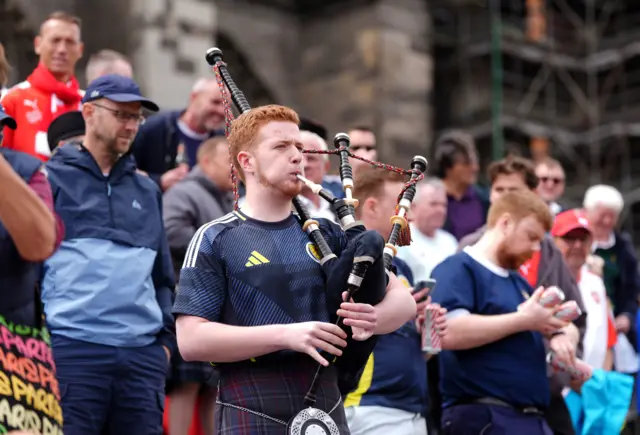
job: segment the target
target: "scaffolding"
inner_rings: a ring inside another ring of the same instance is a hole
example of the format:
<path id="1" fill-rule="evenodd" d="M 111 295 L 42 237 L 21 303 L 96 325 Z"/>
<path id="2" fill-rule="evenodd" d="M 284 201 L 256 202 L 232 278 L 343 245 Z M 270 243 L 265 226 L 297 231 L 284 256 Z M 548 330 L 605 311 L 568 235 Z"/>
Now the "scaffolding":
<path id="1" fill-rule="evenodd" d="M 468 130 L 476 139 L 483 163 L 512 152 L 537 159 L 549 154 L 562 162 L 567 174 L 566 203 L 570 206 L 580 205 L 585 188 L 596 183 L 612 184 L 622 191 L 630 218 L 624 219 L 625 229 L 634 233 L 636 245 L 640 245 L 640 212 L 640 189 L 640 3 L 621 0 L 452 0 L 430 2 L 434 25 L 436 74 L 435 129 L 458 127 Z"/>

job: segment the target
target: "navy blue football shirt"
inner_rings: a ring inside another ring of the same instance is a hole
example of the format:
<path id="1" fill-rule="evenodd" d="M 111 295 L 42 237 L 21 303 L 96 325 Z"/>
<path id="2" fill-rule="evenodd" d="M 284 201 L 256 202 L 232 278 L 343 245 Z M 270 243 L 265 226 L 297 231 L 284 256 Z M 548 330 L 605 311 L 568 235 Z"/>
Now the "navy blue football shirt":
<path id="1" fill-rule="evenodd" d="M 330 318 L 326 301 L 325 276 L 315 250 L 294 213 L 281 222 L 264 222 L 253 219 L 239 212 L 233 212 L 200 228 L 193 238 L 186 255 L 180 277 L 180 285 L 172 313 L 201 317 L 210 321 L 236 326 L 255 326 L 275 324 L 288 324 L 311 321 L 328 322 Z M 331 249 L 338 255 L 347 242 L 345 235 L 337 225 L 325 219 L 317 219 Z"/>
<path id="2" fill-rule="evenodd" d="M 499 340 L 473 349 L 451 351 L 443 350 L 440 355 L 440 387 L 445 408 L 466 400 L 487 397 L 497 398 L 515 406 L 534 406 L 545 408 L 549 400 L 549 387 L 545 357 L 545 349 L 542 335 L 535 331 L 522 331 Z M 432 294 L 433 301 L 450 311 L 464 310 L 471 314 L 494 315 L 513 313 L 533 291 L 529 284 L 518 272 L 505 270 L 491 263 L 470 247 L 463 251 L 447 258 L 434 269 L 431 275 L 438 283 Z"/>
<path id="3" fill-rule="evenodd" d="M 421 336 L 415 325 L 415 321 L 411 320 L 394 332 L 379 336 L 378 341 L 363 370 L 357 388 L 345 397 L 345 407 L 356 406 L 377 406 L 403 410 L 415 414 L 424 414 L 427 409 L 427 374 L 426 365 L 421 348 Z M 413 287 L 413 276 L 410 268 L 405 262 L 395 256 L 393 261 L 398 279 L 407 287 Z"/>

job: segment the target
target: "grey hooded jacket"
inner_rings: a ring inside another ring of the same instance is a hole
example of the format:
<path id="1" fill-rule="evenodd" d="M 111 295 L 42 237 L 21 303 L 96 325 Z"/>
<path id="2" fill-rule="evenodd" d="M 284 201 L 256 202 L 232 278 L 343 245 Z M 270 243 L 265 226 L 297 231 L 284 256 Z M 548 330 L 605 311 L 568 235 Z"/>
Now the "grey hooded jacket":
<path id="1" fill-rule="evenodd" d="M 220 218 L 233 210 L 233 198 L 231 194 L 220 190 L 212 181 L 207 178 L 199 167 L 195 166 L 186 177 L 163 194 L 163 217 L 165 228 L 177 278 L 190 241 L 199 227 L 213 220 Z"/>

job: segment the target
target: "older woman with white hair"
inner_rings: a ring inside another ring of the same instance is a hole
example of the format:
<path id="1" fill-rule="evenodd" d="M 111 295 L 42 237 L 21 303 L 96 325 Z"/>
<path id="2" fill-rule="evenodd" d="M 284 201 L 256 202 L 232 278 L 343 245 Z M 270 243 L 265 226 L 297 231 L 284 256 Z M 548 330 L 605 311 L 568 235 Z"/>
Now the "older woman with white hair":
<path id="1" fill-rule="evenodd" d="M 620 192 L 613 187 L 605 185 L 596 185 L 591 187 L 586 191 L 583 203 L 594 236 L 593 253 L 603 259 L 602 273 L 608 297 L 612 304 L 617 332 L 626 334 L 632 346 L 636 346 L 635 318 L 638 306 L 637 298 L 640 290 L 639 286 L 638 263 L 633 244 L 628 235 L 616 230 L 619 217 L 624 207 L 624 201 Z M 616 368 L 626 371 L 620 367 Z"/>

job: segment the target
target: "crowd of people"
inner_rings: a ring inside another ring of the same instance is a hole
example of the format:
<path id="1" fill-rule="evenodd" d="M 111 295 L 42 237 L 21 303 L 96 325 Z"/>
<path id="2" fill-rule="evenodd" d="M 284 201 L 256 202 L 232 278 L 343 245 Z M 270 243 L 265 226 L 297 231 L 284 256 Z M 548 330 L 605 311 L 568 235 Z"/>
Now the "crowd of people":
<path id="1" fill-rule="evenodd" d="M 398 248 L 385 282 L 363 280 L 363 293 L 381 291 L 381 301 L 343 300 L 331 311 L 324 264 L 291 208 L 294 199 L 305 205 L 332 251 L 344 259 L 353 249 L 331 205 L 298 180 L 300 174 L 340 198 L 345 197 L 340 177 L 330 174 L 332 162 L 327 152 L 328 129 L 282 105 L 260 106 L 237 118 L 225 138 L 225 101 L 214 75 L 197 80 L 182 110 L 164 111 L 140 92 L 131 63 L 123 55 L 106 49 L 90 57 L 83 88 L 75 78 L 76 64 L 83 54 L 80 19 L 58 11 L 44 20 L 34 44 L 40 63 L 22 83 L 10 84 L 1 45 L 0 253 L 0 433 L 90 435 L 96 434 L 243 435 L 286 433 L 288 422 L 301 410 L 318 363 L 324 367 L 313 405 L 328 414 L 342 435 L 463 434 L 616 434 L 633 426 L 634 379 L 638 370 L 637 311 L 640 281 L 636 252 L 629 237 L 617 229 L 625 201 L 615 186 L 595 185 L 586 190 L 581 209 L 563 209 L 565 173 L 561 164 L 548 156 L 537 161 L 510 155 L 487 167 L 488 186 L 479 185 L 479 155 L 471 136 L 460 130 L 445 132 L 436 139 L 430 173 L 418 182 L 408 219 L 412 243 Z M 351 157 L 357 218 L 367 229 L 361 243 L 385 242 L 406 176 Z M 372 342 L 376 344 L 351 383 L 341 382 L 340 355 L 358 342 Z M 358 124 L 347 129 L 353 155 L 372 161 L 378 160 L 375 130 Z M 422 343 L 427 313 L 434 313 L 431 327 L 442 342 L 439 351 L 425 352 Z M 560 302 L 575 304 L 577 316 L 562 318 L 566 306 L 545 303 L 552 288 L 560 289 Z M 239 209 L 235 209 L 231 162 L 241 181 Z M 331 323 L 336 315 L 344 318 L 345 329 Z"/>

